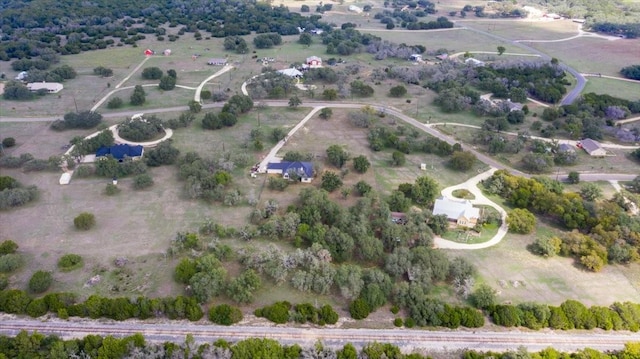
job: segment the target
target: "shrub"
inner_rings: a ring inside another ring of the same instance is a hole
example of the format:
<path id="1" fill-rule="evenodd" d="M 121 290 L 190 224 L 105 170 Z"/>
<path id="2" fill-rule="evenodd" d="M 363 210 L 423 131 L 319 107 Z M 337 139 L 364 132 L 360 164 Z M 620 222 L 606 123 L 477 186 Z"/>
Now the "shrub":
<path id="1" fill-rule="evenodd" d="M 416 324 L 414 319 L 409 317 L 410 318 L 406 318 L 404 322 L 405 327 L 410 328 L 416 327 L 415 326 Z"/>
<path id="2" fill-rule="evenodd" d="M 6 289 L 9 283 L 8 278 L 5 274 L 0 274 L 0 291 Z"/>
<path id="3" fill-rule="evenodd" d="M 223 304 L 210 308 L 208 315 L 209 319 L 213 322 L 220 325 L 224 325 L 228 326 L 236 323 L 241 321 L 243 318 L 242 312 L 237 308 L 231 306 L 227 304 Z"/>
<path id="4" fill-rule="evenodd" d="M 110 109 L 115 109 L 119 108 L 123 106 L 124 102 L 120 97 L 114 97 L 107 103 L 107 107 Z"/>
<path id="5" fill-rule="evenodd" d="M 390 90 L 390 96 L 395 97 L 401 97 L 405 95 L 407 93 L 407 89 L 402 85 L 397 85 L 399 86 L 392 87 Z"/>
<path id="6" fill-rule="evenodd" d="M 18 248 L 18 246 L 14 241 L 10 240 L 6 240 L 1 243 L 0 244 L 0 255 L 12 254 L 16 252 Z"/>
<path id="7" fill-rule="evenodd" d="M 76 229 L 83 230 L 88 230 L 95 226 L 96 222 L 95 220 L 95 216 L 91 213 L 87 212 L 84 212 L 80 214 L 75 218 L 74 219 L 74 225 Z"/>
<path id="8" fill-rule="evenodd" d="M 20 186 L 19 182 L 13 178 L 9 176 L 0 176 L 0 191 L 7 189 L 9 189 L 16 188 Z"/>
<path id="9" fill-rule="evenodd" d="M 42 316 L 46 314 L 48 310 L 47 305 L 44 299 L 42 298 L 38 298 L 33 300 L 27 305 L 26 312 L 30 317 L 36 318 Z"/>
<path id="10" fill-rule="evenodd" d="M 400 313 L 399 312 L 399 307 L 397 305 L 393 305 L 390 309 L 391 313 L 396 314 Z"/>
<path id="11" fill-rule="evenodd" d="M 108 183 L 106 186 L 105 190 L 105 194 L 108 196 L 112 196 L 118 194 L 121 190 L 117 187 L 119 186 L 112 184 L 114 183 Z"/>
<path id="12" fill-rule="evenodd" d="M 133 188 L 136 189 L 144 189 L 152 186 L 154 183 L 153 178 L 148 174 L 144 173 L 134 177 L 133 182 Z"/>
<path id="13" fill-rule="evenodd" d="M 36 186 L 30 186 L 26 188 L 20 188 L 6 189 L 0 192 L 0 210 L 8 209 L 14 207 L 18 207 L 24 205 L 29 202 L 35 200 L 38 196 L 38 190 Z"/>
<path id="14" fill-rule="evenodd" d="M 367 318 L 371 310 L 368 303 L 364 299 L 358 298 L 352 302 L 349 306 L 349 311 L 352 318 L 357 320 Z"/>
<path id="15" fill-rule="evenodd" d="M 22 266 L 24 261 L 21 255 L 13 253 L 15 254 L 9 254 L 0 256 L 0 272 L 5 273 L 9 273 L 14 271 Z"/>
<path id="16" fill-rule="evenodd" d="M 161 78 L 163 74 L 163 72 L 160 68 L 156 67 L 147 67 L 149 68 L 145 68 L 142 72 L 142 77 L 143 79 L 152 80 L 157 80 Z"/>
<path id="17" fill-rule="evenodd" d="M 30 291 L 34 293 L 40 293 L 44 292 L 49 288 L 52 283 L 53 279 L 51 273 L 46 271 L 39 270 L 34 273 L 30 279 L 28 285 Z"/>
<path id="18" fill-rule="evenodd" d="M 63 271 L 71 271 L 75 269 L 81 268 L 83 265 L 83 260 L 81 256 L 76 254 L 64 254 L 58 261 L 58 267 Z"/>
<path id="19" fill-rule="evenodd" d="M 261 316 L 275 323 L 281 324 L 285 323 L 289 321 L 289 311 L 291 308 L 291 303 L 284 301 L 280 302 L 277 302 L 270 306 L 266 306 L 261 309 Z"/>
<path id="20" fill-rule="evenodd" d="M 3 147 L 8 148 L 15 146 L 16 143 L 15 138 L 11 137 L 7 137 L 2 140 L 2 143 Z"/>
<path id="21" fill-rule="evenodd" d="M 403 326 L 403 322 L 402 318 L 395 318 L 393 323 L 394 323 L 395 328 L 396 327 L 401 327 Z"/>
<path id="22" fill-rule="evenodd" d="M 94 167 L 92 166 L 88 166 L 84 165 L 82 166 L 78 166 L 74 171 L 74 177 L 83 178 L 89 177 L 93 175 L 95 171 Z"/>

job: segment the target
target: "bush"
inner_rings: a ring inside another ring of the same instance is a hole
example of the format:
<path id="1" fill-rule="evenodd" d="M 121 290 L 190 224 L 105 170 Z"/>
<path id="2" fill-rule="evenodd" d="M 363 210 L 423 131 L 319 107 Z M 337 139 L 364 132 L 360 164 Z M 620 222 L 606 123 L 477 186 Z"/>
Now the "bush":
<path id="1" fill-rule="evenodd" d="M 123 106 L 124 102 L 120 97 L 114 97 L 107 103 L 107 107 L 110 109 L 115 109 L 119 108 Z"/>
<path id="2" fill-rule="evenodd" d="M 83 267 L 83 260 L 81 256 L 76 254 L 64 254 L 58 261 L 57 265 L 61 270 L 66 272 L 74 270 Z"/>
<path id="3" fill-rule="evenodd" d="M 10 240 L 6 240 L 1 243 L 0 244 L 0 255 L 12 254 L 16 252 L 18 248 L 18 246 L 14 241 Z"/>
<path id="4" fill-rule="evenodd" d="M 242 312 L 238 308 L 225 304 L 223 304 L 210 308 L 208 315 L 209 319 L 213 322 L 220 325 L 224 325 L 228 326 L 240 322 L 243 318 Z"/>
<path id="5" fill-rule="evenodd" d="M 118 186 L 112 183 L 108 183 L 106 186 L 105 190 L 105 194 L 108 196 L 113 196 L 117 194 L 121 191 L 118 187 Z"/>
<path id="6" fill-rule="evenodd" d="M 75 218 L 74 219 L 74 225 L 76 229 L 83 230 L 88 230 L 95 226 L 96 222 L 95 220 L 95 216 L 91 213 L 87 212 L 84 212 L 80 214 Z"/>
<path id="7" fill-rule="evenodd" d="M 275 323 L 283 324 L 289 321 L 289 311 L 291 308 L 291 303 L 284 301 L 280 302 L 277 302 L 270 306 L 266 306 L 259 311 L 256 315 L 260 314 L 260 316 L 265 318 Z"/>
<path id="8" fill-rule="evenodd" d="M 0 274 L 0 291 L 6 289 L 9 283 L 8 278 L 5 274 Z"/>
<path id="9" fill-rule="evenodd" d="M 16 143 L 15 138 L 11 137 L 7 137 L 2 140 L 2 144 L 4 148 L 9 148 L 15 146 Z"/>
<path id="10" fill-rule="evenodd" d="M 152 80 L 157 80 L 161 78 L 163 74 L 163 72 L 160 68 L 156 67 L 147 67 L 149 68 L 145 68 L 142 72 L 142 77 L 143 79 Z"/>
<path id="11" fill-rule="evenodd" d="M 9 273 L 14 271 L 19 268 L 23 265 L 24 261 L 21 255 L 13 253 L 15 254 L 9 254 L 0 256 L 0 272 L 5 273 Z"/>
<path id="12" fill-rule="evenodd" d="M 133 188 L 138 190 L 147 188 L 152 186 L 154 183 L 153 178 L 148 174 L 144 173 L 134 177 L 133 182 Z"/>
<path id="13" fill-rule="evenodd" d="M 394 323 L 395 328 L 396 327 L 401 327 L 403 326 L 403 322 L 402 318 L 395 318 L 393 323 Z"/>
<path id="14" fill-rule="evenodd" d="M 20 185 L 18 181 L 13 178 L 9 176 L 0 176 L 0 191 L 2 191 L 6 189 L 10 189 L 19 187 Z"/>
<path id="15" fill-rule="evenodd" d="M 52 283 L 53 279 L 51 273 L 46 271 L 39 270 L 34 273 L 30 279 L 28 285 L 30 291 L 34 293 L 43 293 L 49 288 Z"/>
<path id="16" fill-rule="evenodd" d="M 411 328 L 415 327 L 416 324 L 414 319 L 409 317 L 405 319 L 404 324 L 406 328 Z"/>
<path id="17" fill-rule="evenodd" d="M 397 85 L 399 86 L 392 87 L 390 90 L 390 96 L 395 97 L 401 97 L 405 95 L 407 93 L 407 89 L 402 85 Z"/>
<path id="18" fill-rule="evenodd" d="M 36 186 L 30 186 L 26 188 L 20 188 L 6 189 L 0 192 L 0 210 L 8 209 L 14 207 L 18 207 L 23 205 L 38 198 L 38 190 Z"/>
<path id="19" fill-rule="evenodd" d="M 352 318 L 358 320 L 367 318 L 371 311 L 368 303 L 364 299 L 358 298 L 352 302 L 349 306 L 349 311 Z"/>

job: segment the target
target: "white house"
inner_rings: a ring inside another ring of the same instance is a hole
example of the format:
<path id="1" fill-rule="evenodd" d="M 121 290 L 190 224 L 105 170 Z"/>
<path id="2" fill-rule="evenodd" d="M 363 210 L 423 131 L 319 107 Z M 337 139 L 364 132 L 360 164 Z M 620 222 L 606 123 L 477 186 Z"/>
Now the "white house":
<path id="1" fill-rule="evenodd" d="M 303 76 L 303 73 L 300 71 L 294 68 L 289 68 L 285 69 L 279 70 L 277 72 L 289 77 L 295 78 L 299 78 Z"/>
<path id="2" fill-rule="evenodd" d="M 288 179 L 292 179 L 296 178 L 305 183 L 310 183 L 313 179 L 313 164 L 309 162 L 304 162 L 297 161 L 293 162 L 272 162 L 268 163 L 267 168 L 267 174 L 282 174 L 283 178 Z"/>
<path id="3" fill-rule="evenodd" d="M 606 151 L 598 142 L 588 138 L 583 140 L 580 143 L 580 147 L 584 149 L 590 156 L 606 156 L 607 152 Z"/>
<path id="4" fill-rule="evenodd" d="M 445 197 L 441 197 L 435 200 L 433 211 L 433 215 L 446 215 L 449 221 L 455 222 L 457 225 L 471 228 L 476 225 L 480 217 L 480 209 L 474 207 L 469 200 L 453 200 Z"/>
<path id="5" fill-rule="evenodd" d="M 51 82 L 35 82 L 33 83 L 28 83 L 27 86 L 28 89 L 33 92 L 36 92 L 40 90 L 46 90 L 47 93 L 56 93 L 60 92 L 63 88 L 63 86 L 61 83 Z"/>
<path id="6" fill-rule="evenodd" d="M 468 64 L 475 67 L 481 67 L 485 65 L 485 62 L 482 61 L 471 57 L 465 60 L 465 64 Z"/>

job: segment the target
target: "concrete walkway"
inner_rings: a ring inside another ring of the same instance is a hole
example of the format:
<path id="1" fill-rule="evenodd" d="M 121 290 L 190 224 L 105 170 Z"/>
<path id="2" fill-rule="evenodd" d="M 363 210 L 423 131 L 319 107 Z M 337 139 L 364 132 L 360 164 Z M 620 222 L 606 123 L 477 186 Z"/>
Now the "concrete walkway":
<path id="1" fill-rule="evenodd" d="M 460 189 L 466 189 L 476 197 L 470 202 L 475 205 L 484 205 L 489 206 L 495 209 L 500 213 L 502 222 L 495 236 L 486 242 L 473 244 L 468 244 L 455 242 L 444 239 L 438 236 L 434 237 L 434 244 L 436 248 L 453 249 L 462 249 L 467 250 L 487 248 L 496 245 L 504 238 L 507 233 L 508 229 L 506 222 L 507 213 L 504 209 L 486 197 L 478 187 L 479 182 L 491 176 L 497 169 L 492 167 L 491 169 L 471 178 L 465 182 L 457 185 L 445 188 L 441 192 L 442 196 L 452 199 L 457 199 L 452 195 L 453 191 Z"/>
<path id="2" fill-rule="evenodd" d="M 258 167 L 258 172 L 262 173 L 266 173 L 267 169 L 268 162 L 276 162 L 276 155 L 281 148 L 285 145 L 287 141 L 294 133 L 305 125 L 307 121 L 313 117 L 317 112 L 321 110 L 325 106 L 319 106 L 313 108 L 299 123 L 290 130 L 283 140 L 281 140 L 273 147 L 265 158 L 263 158 Z"/>

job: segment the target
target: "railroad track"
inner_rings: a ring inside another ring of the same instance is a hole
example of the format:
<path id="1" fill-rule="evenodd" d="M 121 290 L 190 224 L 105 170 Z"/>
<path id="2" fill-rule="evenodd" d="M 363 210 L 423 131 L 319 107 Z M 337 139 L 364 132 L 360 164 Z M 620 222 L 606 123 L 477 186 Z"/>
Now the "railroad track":
<path id="1" fill-rule="evenodd" d="M 323 328 L 299 328 L 279 326 L 233 326 L 201 325 L 185 322 L 173 322 L 169 324 L 162 324 L 131 322 L 107 322 L 85 321 L 80 322 L 44 321 L 21 319 L 11 319 L 0 322 L 0 335 L 15 335 L 22 330 L 47 334 L 54 334 L 66 339 L 83 337 L 90 334 L 119 337 L 141 333 L 149 342 L 183 342 L 186 335 L 191 334 L 196 342 L 201 343 L 224 339 L 230 341 L 237 341 L 249 338 L 270 338 L 285 344 L 312 345 L 319 340 L 326 346 L 336 348 L 350 342 L 359 348 L 373 341 L 391 343 L 405 350 L 423 349 L 428 350 L 449 350 L 466 349 L 503 351 L 514 350 L 522 346 L 532 351 L 537 351 L 550 346 L 563 351 L 573 351 L 588 347 L 600 350 L 620 350 L 629 342 L 640 342 L 640 334 L 627 332 L 580 331 L 558 332 L 548 330 L 535 332 L 515 330 L 505 331 L 477 331 L 463 330 L 439 331 L 396 329 L 345 329 Z"/>

